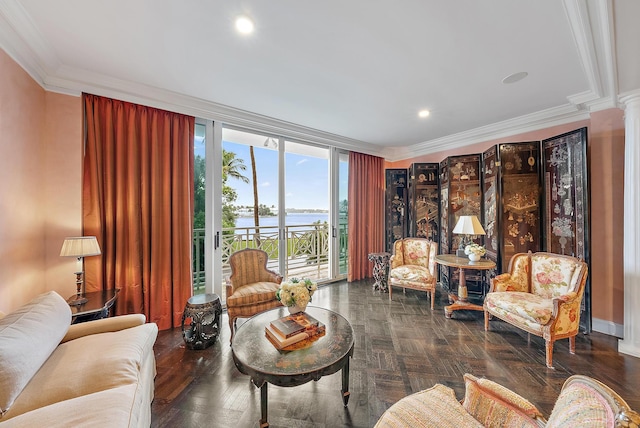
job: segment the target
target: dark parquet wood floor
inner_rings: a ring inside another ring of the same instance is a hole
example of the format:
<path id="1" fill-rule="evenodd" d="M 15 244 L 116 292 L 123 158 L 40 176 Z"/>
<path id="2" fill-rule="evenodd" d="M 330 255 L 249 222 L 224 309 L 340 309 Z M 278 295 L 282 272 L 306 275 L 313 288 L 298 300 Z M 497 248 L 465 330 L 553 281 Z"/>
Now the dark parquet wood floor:
<path id="1" fill-rule="evenodd" d="M 294 388 L 269 387 L 269 421 L 271 427 L 372 427 L 387 408 L 404 396 L 441 383 L 454 389 L 459 400 L 464 396 L 463 373 L 468 373 L 489 378 L 513 390 L 532 401 L 548 417 L 563 383 L 571 374 L 583 374 L 596 378 L 613 388 L 636 410 L 640 409 L 640 359 L 617 353 L 617 338 L 597 333 L 577 336 L 575 355 L 569 355 L 568 340 L 557 341 L 554 348 L 554 369 L 545 368 L 544 341 L 498 320 L 491 321 L 491 331 L 485 334 L 482 312 L 456 311 L 451 319 L 445 319 L 443 307 L 448 301 L 440 287 L 436 294 L 436 309 L 431 311 L 425 294 L 408 289 L 404 295 L 399 289 L 390 302 L 387 294 L 372 290 L 372 280 L 349 283 L 341 282 L 321 287 L 313 298 L 313 305 L 329 308 L 340 313 L 350 321 L 356 334 L 356 347 L 350 367 L 350 400 L 347 408 L 342 405 L 340 372 Z M 235 368 L 229 344 L 228 318 L 223 314 L 221 339 L 206 350 L 196 351 L 185 349 L 179 328 L 160 332 L 155 348 L 157 368 L 155 399 L 152 405 L 152 427 L 257 427 L 260 414 L 260 392 L 250 381 Z"/>

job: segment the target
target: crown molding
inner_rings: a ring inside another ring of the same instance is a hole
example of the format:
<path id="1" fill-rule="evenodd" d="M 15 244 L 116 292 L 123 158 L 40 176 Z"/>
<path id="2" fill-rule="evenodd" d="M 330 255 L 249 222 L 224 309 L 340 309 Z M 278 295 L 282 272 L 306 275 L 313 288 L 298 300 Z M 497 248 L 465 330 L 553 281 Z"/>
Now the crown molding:
<path id="1" fill-rule="evenodd" d="M 36 31 L 32 22 L 20 4 L 10 1 L 0 2 L 0 47 L 17 63 L 40 85 L 44 87 L 44 80 L 47 75 L 46 67 L 33 50 L 31 46 L 38 45 L 37 37 L 33 35 Z M 30 40 L 24 40 L 25 36 Z"/>
<path id="2" fill-rule="evenodd" d="M 627 106 L 632 103 L 640 103 L 640 89 L 636 89 L 636 90 L 626 92 L 622 94 L 620 94 L 619 98 L 619 102 L 622 104 L 622 108 L 626 109 Z"/>
<path id="3" fill-rule="evenodd" d="M 569 24 L 589 87 L 587 91 L 567 97 L 569 104 L 413 145 L 387 148 L 224 105 L 146 85 L 116 79 L 100 74 L 63 66 L 22 5 L 16 0 L 0 0 L 0 45 L 40 86 L 49 91 L 75 96 L 87 92 L 177 112 L 270 134 L 282 135 L 302 141 L 322 144 L 382 157 L 391 161 L 400 160 L 536 130 L 590 118 L 588 112 L 618 107 L 624 96 L 617 97 L 617 83 L 612 0 L 563 0 Z"/>
<path id="4" fill-rule="evenodd" d="M 58 76 L 47 76 L 43 85 L 46 90 L 77 96 L 84 92 L 189 115 L 255 131 L 276 135 L 281 135 L 302 141 L 334 146 L 343 149 L 379 156 L 383 156 L 383 147 L 304 126 L 190 96 L 147 85 L 130 82 L 83 70 L 74 69 L 63 66 L 59 68 Z"/>
<path id="5" fill-rule="evenodd" d="M 393 149 L 385 152 L 389 161 L 396 161 L 461 147 L 547 128 L 588 119 L 590 113 L 583 109 L 578 109 L 575 105 L 568 104 L 563 106 L 556 107 L 481 127 L 406 147 L 402 150 Z"/>
<path id="6" fill-rule="evenodd" d="M 587 4 L 584 0 L 564 0 L 563 3 L 569 24 L 578 52 L 591 94 L 594 100 L 602 95 L 602 83 L 597 60 L 596 48 L 593 37 L 593 31 L 590 20 L 589 11 Z M 578 104 L 584 102 L 579 100 Z"/>

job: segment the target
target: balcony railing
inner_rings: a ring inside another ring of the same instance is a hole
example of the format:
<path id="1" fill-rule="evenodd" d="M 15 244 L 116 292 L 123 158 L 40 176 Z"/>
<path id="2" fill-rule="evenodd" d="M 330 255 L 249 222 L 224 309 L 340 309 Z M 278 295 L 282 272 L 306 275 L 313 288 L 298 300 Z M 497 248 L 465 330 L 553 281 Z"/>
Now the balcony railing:
<path id="1" fill-rule="evenodd" d="M 275 226 L 245 227 L 237 228 L 223 228 L 221 240 L 222 252 L 222 277 L 227 278 L 231 273 L 228 261 L 230 255 L 239 250 L 247 248 L 258 248 L 264 250 L 269 256 L 267 265 L 269 269 L 278 271 L 286 277 L 305 277 L 317 280 L 328 279 L 329 245 L 330 241 L 328 224 L 316 224 L 285 226 L 284 234 L 287 238 L 287 254 L 283 271 L 278 270 L 279 248 L 279 228 Z M 205 284 L 205 252 L 204 245 L 205 229 L 195 229 L 193 235 L 193 280 L 194 294 L 204 293 Z M 341 273 L 346 271 L 347 226 L 345 221 L 338 226 Z"/>

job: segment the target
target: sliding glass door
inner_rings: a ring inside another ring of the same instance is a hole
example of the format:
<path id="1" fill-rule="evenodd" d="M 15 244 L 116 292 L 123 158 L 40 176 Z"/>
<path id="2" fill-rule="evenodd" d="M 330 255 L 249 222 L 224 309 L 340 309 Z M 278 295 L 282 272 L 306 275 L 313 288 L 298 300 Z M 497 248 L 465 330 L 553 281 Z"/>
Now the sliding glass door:
<path id="1" fill-rule="evenodd" d="M 309 145 L 287 140 L 284 143 L 284 184 L 280 189 L 284 195 L 284 202 L 281 206 L 280 214 L 282 219 L 283 235 L 282 252 L 281 267 L 288 277 L 306 277 L 320 282 L 329 280 L 332 276 L 330 270 L 330 217 L 329 156 L 330 152 L 329 148 Z"/>
<path id="2" fill-rule="evenodd" d="M 346 276 L 346 186 L 348 174 L 348 155 L 332 148 L 298 142 L 281 137 L 242 130 L 199 120 L 196 125 L 195 148 L 195 168 L 194 267 L 194 293 L 215 292 L 225 300 L 225 282 L 231 273 L 227 259 L 236 251 L 246 248 L 260 248 L 268 253 L 268 268 L 277 271 L 286 277 L 308 277 L 322 283 Z"/>

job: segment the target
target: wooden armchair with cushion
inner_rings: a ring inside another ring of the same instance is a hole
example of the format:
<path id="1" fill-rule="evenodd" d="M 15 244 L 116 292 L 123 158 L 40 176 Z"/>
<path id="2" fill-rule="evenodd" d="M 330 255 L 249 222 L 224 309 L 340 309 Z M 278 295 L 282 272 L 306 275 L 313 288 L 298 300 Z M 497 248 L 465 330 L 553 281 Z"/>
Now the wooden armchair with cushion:
<path id="1" fill-rule="evenodd" d="M 264 311 L 281 305 L 275 296 L 283 277 L 267 268 L 268 256 L 266 252 L 258 249 L 245 249 L 234 253 L 230 256 L 229 261 L 232 273 L 226 285 L 226 301 L 232 342 L 237 318 L 247 318 Z"/>
<path id="2" fill-rule="evenodd" d="M 436 280 L 436 268 L 435 257 L 437 253 L 437 243 L 424 238 L 406 238 L 395 241 L 394 246 L 393 254 L 390 259 L 390 267 L 388 279 L 389 287 L 389 299 L 392 300 L 392 287 L 394 286 L 424 291 L 430 296 L 431 302 L 431 308 L 433 311 L 434 307 Z"/>
<path id="3" fill-rule="evenodd" d="M 544 338 L 546 342 L 546 366 L 553 369 L 552 360 L 553 344 L 555 340 L 569 338 L 570 353 L 575 354 L 575 337 L 579 330 L 581 302 L 587 277 L 588 268 L 586 263 L 574 257 L 542 252 L 515 254 L 509 263 L 509 272 L 493 278 L 489 292 L 484 301 L 485 330 L 489 330 L 489 320 L 491 315 L 528 332 Z"/>

